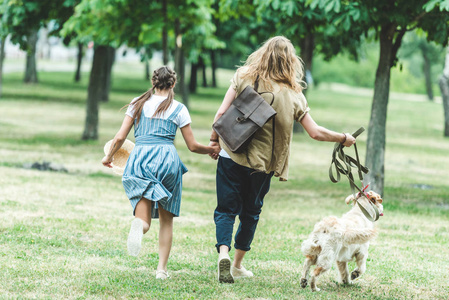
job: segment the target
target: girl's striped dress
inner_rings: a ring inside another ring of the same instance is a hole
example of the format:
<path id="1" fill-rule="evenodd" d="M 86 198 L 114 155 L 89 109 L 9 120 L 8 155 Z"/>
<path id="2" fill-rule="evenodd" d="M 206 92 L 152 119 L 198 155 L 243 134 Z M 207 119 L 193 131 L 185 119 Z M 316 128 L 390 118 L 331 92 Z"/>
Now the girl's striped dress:
<path id="1" fill-rule="evenodd" d="M 182 175 L 187 172 L 187 169 L 181 161 L 174 145 L 174 140 L 178 126 L 173 121 L 184 105 L 177 102 L 177 107 L 167 119 L 153 118 L 146 117 L 142 109 L 142 112 L 139 124 L 134 123 L 135 127 L 135 146 L 128 159 L 122 179 L 123 186 L 133 208 L 133 214 L 137 204 L 142 197 L 152 201 L 152 218 L 158 218 L 158 212 L 159 206 L 170 212 L 175 216 L 179 216 L 181 200 L 182 180 Z"/>

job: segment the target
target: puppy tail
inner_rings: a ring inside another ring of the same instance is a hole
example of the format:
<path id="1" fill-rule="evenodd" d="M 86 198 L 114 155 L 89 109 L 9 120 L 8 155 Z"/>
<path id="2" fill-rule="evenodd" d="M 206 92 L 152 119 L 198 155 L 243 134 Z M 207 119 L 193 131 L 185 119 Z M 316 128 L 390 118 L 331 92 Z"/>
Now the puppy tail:
<path id="1" fill-rule="evenodd" d="M 369 241 L 377 236 L 377 230 L 375 229 L 348 229 L 344 232 L 343 237 L 343 242 L 346 244 L 363 244 Z"/>

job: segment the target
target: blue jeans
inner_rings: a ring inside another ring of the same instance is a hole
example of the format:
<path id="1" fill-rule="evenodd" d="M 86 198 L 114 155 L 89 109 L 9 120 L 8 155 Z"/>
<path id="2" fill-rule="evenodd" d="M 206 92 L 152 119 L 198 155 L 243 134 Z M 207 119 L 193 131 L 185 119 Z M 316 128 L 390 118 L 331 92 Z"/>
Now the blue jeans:
<path id="1" fill-rule="evenodd" d="M 240 223 L 236 233 L 234 247 L 240 250 L 249 251 L 256 229 L 263 204 L 264 196 L 268 193 L 270 186 L 270 182 L 273 172 L 268 174 L 261 172 L 255 172 L 255 170 L 240 165 L 228 158 L 220 157 L 217 166 L 216 182 L 217 198 L 217 206 L 214 213 L 214 220 L 216 227 L 216 236 L 217 242 L 216 246 L 218 253 L 220 245 L 226 245 L 231 249 L 232 234 L 236 216 L 239 216 Z"/>

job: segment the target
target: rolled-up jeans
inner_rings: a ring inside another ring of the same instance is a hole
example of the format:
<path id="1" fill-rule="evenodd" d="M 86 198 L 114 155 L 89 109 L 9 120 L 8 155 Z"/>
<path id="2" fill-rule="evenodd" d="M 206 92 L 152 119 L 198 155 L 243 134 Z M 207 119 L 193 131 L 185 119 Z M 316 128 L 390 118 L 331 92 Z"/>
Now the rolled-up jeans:
<path id="1" fill-rule="evenodd" d="M 239 250 L 248 251 L 250 250 L 262 208 L 264 196 L 268 193 L 273 172 L 270 173 L 258 172 L 253 169 L 242 166 L 228 158 L 220 157 L 218 161 L 216 179 L 217 201 L 217 206 L 214 213 L 214 220 L 216 227 L 216 236 L 217 242 L 216 246 L 218 253 L 220 245 L 226 245 L 231 249 L 232 234 L 236 216 L 239 216 L 240 223 L 236 233 L 234 247 Z"/>

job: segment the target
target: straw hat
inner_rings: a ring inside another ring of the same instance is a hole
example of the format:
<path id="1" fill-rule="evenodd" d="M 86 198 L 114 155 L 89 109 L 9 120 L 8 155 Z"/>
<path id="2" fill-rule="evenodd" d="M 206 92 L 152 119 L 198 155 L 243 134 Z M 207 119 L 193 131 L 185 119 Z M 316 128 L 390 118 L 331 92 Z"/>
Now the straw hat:
<path id="1" fill-rule="evenodd" d="M 113 172 L 119 175 L 123 175 L 124 170 L 129 156 L 135 145 L 134 143 L 127 139 L 125 141 L 119 150 L 114 154 L 112 163 L 111 164 L 113 168 Z M 104 151 L 105 155 L 107 155 L 110 149 L 113 140 L 111 140 L 106 143 L 104 147 Z"/>

